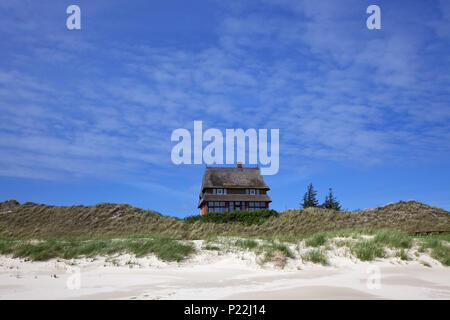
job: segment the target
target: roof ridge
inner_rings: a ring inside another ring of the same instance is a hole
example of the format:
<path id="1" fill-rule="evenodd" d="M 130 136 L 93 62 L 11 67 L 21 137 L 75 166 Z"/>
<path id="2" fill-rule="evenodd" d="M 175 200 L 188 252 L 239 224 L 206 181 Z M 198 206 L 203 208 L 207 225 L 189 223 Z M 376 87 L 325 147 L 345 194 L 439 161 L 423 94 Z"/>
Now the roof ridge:
<path id="1" fill-rule="evenodd" d="M 206 169 L 259 169 L 259 167 L 258 166 L 254 167 L 244 167 L 240 168 L 236 167 L 215 167 L 207 166 Z"/>

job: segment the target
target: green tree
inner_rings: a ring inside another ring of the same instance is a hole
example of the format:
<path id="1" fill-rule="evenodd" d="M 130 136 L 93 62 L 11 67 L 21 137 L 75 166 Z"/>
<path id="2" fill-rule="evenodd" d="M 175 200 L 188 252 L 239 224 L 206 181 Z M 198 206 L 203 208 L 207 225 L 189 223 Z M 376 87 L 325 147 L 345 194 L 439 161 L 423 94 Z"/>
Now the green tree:
<path id="1" fill-rule="evenodd" d="M 322 208 L 331 209 L 339 211 L 341 210 L 341 206 L 339 202 L 334 196 L 332 192 L 332 188 L 329 188 L 329 194 L 325 197 L 325 201 L 321 206 Z"/>
<path id="2" fill-rule="evenodd" d="M 313 207 L 318 207 L 319 202 L 318 201 L 316 198 L 317 194 L 317 192 L 315 191 L 313 186 L 312 183 L 310 183 L 306 192 L 303 197 L 303 201 L 300 205 L 304 208 Z"/>

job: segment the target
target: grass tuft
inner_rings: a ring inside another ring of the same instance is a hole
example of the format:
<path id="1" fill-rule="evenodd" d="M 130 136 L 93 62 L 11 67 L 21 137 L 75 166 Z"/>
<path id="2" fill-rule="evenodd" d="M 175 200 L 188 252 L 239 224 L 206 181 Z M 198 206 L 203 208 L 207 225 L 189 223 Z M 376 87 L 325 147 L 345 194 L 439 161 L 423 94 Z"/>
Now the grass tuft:
<path id="1" fill-rule="evenodd" d="M 251 239 L 239 239 L 235 242 L 235 246 L 237 246 L 244 249 L 252 250 L 258 247 L 258 243 L 255 240 Z"/>
<path id="2" fill-rule="evenodd" d="M 314 234 L 305 240 L 305 244 L 308 246 L 313 247 L 318 247 L 323 245 L 326 243 L 327 239 L 324 233 L 317 233 L 315 234 Z"/>
<path id="3" fill-rule="evenodd" d="M 329 263 L 328 260 L 324 252 L 318 249 L 315 249 L 311 250 L 302 255 L 301 258 L 305 261 L 310 261 L 314 263 L 319 263 L 325 266 L 330 264 Z"/>
<path id="4" fill-rule="evenodd" d="M 398 257 L 402 260 L 406 261 L 411 260 L 404 248 L 400 249 L 402 250 L 397 251 L 396 256 L 397 257 Z"/>
<path id="5" fill-rule="evenodd" d="M 380 244 L 373 240 L 363 240 L 356 243 L 351 247 L 351 251 L 356 257 L 362 261 L 371 261 L 375 259 L 376 258 L 380 258 L 385 257 L 385 252 L 384 248 Z"/>

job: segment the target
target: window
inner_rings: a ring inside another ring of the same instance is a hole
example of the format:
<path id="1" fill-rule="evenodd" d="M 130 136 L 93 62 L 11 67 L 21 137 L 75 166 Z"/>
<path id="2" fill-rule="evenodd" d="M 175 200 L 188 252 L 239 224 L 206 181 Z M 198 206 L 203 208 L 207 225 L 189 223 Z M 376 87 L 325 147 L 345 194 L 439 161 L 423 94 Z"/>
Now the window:
<path id="1" fill-rule="evenodd" d="M 209 203 L 208 201 L 208 212 L 225 212 L 226 210 L 225 202 L 221 201 L 213 201 L 215 202 L 210 201 Z"/>
<path id="2" fill-rule="evenodd" d="M 258 189 L 246 189 L 246 194 L 254 195 L 259 194 L 260 194 L 260 190 Z"/>
<path id="3" fill-rule="evenodd" d="M 219 188 L 221 189 L 213 189 L 212 192 L 213 194 L 217 194 L 221 195 L 223 194 L 227 194 L 227 189 L 223 189 Z"/>
<path id="4" fill-rule="evenodd" d="M 245 203 L 243 202 L 229 202 L 229 212 L 237 211 L 241 210 L 245 210 Z"/>
<path id="5" fill-rule="evenodd" d="M 249 202 L 249 211 L 254 211 L 259 210 L 266 209 L 266 203 L 264 202 Z"/>

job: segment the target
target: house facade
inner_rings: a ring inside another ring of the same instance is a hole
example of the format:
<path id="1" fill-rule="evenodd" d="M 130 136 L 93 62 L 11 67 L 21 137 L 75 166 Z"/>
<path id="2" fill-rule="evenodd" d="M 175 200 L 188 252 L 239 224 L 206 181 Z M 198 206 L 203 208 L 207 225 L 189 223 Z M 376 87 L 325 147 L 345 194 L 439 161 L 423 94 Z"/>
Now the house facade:
<path id="1" fill-rule="evenodd" d="M 211 212 L 230 212 L 242 210 L 254 211 L 264 209 L 268 209 L 271 200 L 267 193 L 270 189 L 265 183 L 258 167 L 242 167 L 242 163 L 238 163 L 237 167 L 207 167 L 204 174 L 199 199 L 198 207 L 201 211 L 201 215 Z"/>

